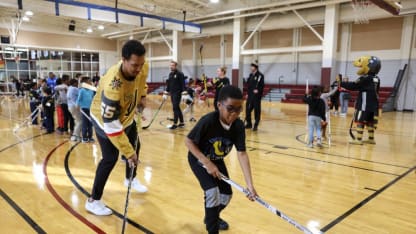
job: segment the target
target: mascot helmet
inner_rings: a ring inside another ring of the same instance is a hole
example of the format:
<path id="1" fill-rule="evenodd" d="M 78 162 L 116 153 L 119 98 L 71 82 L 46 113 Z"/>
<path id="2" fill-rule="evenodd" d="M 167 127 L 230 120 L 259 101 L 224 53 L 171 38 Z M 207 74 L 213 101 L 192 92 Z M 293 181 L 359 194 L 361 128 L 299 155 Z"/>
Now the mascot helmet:
<path id="1" fill-rule="evenodd" d="M 353 62 L 353 66 L 361 68 L 357 71 L 358 76 L 359 75 L 365 75 L 370 74 L 375 75 L 379 73 L 381 67 L 381 63 L 379 59 L 377 57 L 373 56 L 362 56 L 358 58 Z"/>

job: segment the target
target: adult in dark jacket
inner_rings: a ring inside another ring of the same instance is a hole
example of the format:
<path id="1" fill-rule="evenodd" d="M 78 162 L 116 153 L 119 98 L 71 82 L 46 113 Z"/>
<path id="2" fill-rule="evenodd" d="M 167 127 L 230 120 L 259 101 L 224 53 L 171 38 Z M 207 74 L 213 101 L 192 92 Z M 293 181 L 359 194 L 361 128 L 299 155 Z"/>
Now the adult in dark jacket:
<path id="1" fill-rule="evenodd" d="M 255 63 L 251 63 L 251 72 L 247 81 L 247 89 L 246 112 L 246 119 L 245 117 L 246 122 L 245 129 L 249 129 L 253 127 L 253 131 L 257 131 L 260 120 L 261 114 L 261 99 L 263 95 L 264 83 L 264 75 L 258 71 L 258 66 L 257 62 L 253 62 Z M 254 128 L 251 120 L 251 113 L 254 108 L 254 119 L 255 117 Z"/>
<path id="2" fill-rule="evenodd" d="M 171 71 L 168 78 L 166 82 L 167 84 L 166 92 L 170 93 L 173 110 L 174 116 L 173 123 L 174 124 L 168 128 L 173 129 L 175 129 L 179 127 L 184 127 L 184 121 L 182 112 L 180 108 L 181 96 L 182 92 L 185 91 L 185 81 L 184 74 L 180 71 L 177 68 L 177 62 L 175 61 L 171 61 L 170 64 L 170 69 Z M 168 95 L 164 94 L 163 98 L 166 99 Z M 179 125 L 177 125 L 178 121 L 179 119 Z"/>

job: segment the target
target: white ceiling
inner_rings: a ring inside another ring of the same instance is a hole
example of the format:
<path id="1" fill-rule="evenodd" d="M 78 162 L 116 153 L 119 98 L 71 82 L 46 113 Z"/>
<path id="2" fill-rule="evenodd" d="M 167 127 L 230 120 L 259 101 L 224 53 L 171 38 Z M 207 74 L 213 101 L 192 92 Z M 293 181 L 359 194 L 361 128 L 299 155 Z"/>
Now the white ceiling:
<path id="1" fill-rule="evenodd" d="M 277 14 L 285 14 L 292 9 L 301 10 L 306 10 L 324 6 L 331 3 L 351 4 L 351 0 L 222 0 L 218 3 L 212 3 L 208 0 L 117 0 L 117 9 L 127 10 L 129 14 L 119 13 L 119 23 L 116 23 L 116 0 L 73 0 L 61 1 L 58 7 L 60 15 L 56 16 L 56 5 L 54 0 L 22 0 L 23 9 L 18 11 L 18 0 L 1 0 L 0 5 L 0 28 L 12 28 L 12 22 L 17 25 L 19 15 L 23 16 L 28 9 L 34 13 L 29 22 L 23 21 L 20 26 L 20 30 L 78 35 L 92 37 L 104 37 L 112 39 L 120 39 L 132 34 L 145 33 L 151 30 L 163 30 L 163 21 L 167 30 L 182 30 L 184 25 L 180 24 L 184 19 L 184 12 L 186 12 L 186 21 L 198 25 L 185 27 L 186 31 L 199 31 L 198 24 L 203 28 L 212 25 L 231 21 L 236 14 L 244 15 L 248 18 L 253 17 L 263 17 L 266 13 Z M 75 20 L 75 31 L 69 31 L 68 27 L 71 20 Z M 136 15 L 149 16 L 143 18 L 144 26 L 140 25 L 140 18 Z M 406 2 L 416 0 L 401 0 L 402 4 L 406 8 Z M 88 20 L 88 7 L 90 7 L 91 20 Z M 103 31 L 96 28 L 100 25 L 104 25 Z M 180 23 L 169 23 L 170 20 L 175 20 Z M 87 33 L 87 28 L 91 28 L 93 32 Z M 61 2 L 73 3 L 73 6 Z M 161 19 L 149 19 L 155 16 Z M 405 11 L 413 9 L 401 9 Z"/>

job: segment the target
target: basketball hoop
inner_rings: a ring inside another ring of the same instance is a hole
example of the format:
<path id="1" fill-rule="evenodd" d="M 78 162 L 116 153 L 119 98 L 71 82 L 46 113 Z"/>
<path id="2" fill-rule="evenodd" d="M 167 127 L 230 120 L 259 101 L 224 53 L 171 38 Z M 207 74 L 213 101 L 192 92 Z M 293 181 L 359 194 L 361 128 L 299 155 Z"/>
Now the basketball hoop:
<path id="1" fill-rule="evenodd" d="M 354 14 L 354 23 L 357 24 L 367 24 L 369 23 L 368 14 L 368 9 L 372 3 L 368 0 L 352 0 L 351 6 L 352 6 Z"/>

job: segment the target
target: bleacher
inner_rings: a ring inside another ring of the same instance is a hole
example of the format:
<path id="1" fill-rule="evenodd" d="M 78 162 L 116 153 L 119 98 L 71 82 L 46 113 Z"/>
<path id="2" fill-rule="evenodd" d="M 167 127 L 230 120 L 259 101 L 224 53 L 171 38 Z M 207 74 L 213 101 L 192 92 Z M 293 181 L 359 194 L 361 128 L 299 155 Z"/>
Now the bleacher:
<path id="1" fill-rule="evenodd" d="M 306 87 L 305 85 L 298 85 L 280 84 L 282 85 L 274 84 L 265 84 L 263 95 L 263 99 L 271 101 L 277 101 L 281 99 L 281 102 L 286 103 L 294 103 L 303 104 L 303 97 L 305 93 Z M 158 94 L 161 95 L 165 88 L 165 83 L 161 82 L 156 82 L 154 83 L 147 83 L 148 87 L 148 93 Z M 380 108 L 386 101 L 389 96 L 393 90 L 393 87 L 381 87 L 379 94 L 379 100 Z M 353 107 L 358 94 L 355 90 L 350 93 L 352 97 L 349 102 L 349 106 Z M 275 91 L 278 90 L 284 98 L 279 98 L 273 99 L 267 95 L 271 95 L 271 92 Z M 207 96 L 210 98 L 214 98 L 215 94 L 215 89 L 209 88 Z M 245 98 L 247 94 L 247 88 L 244 84 L 243 92 Z M 309 89 L 313 88 L 309 85 Z"/>
<path id="2" fill-rule="evenodd" d="M 281 101 L 284 103 L 303 103 L 303 97 L 305 93 L 306 87 L 305 85 L 289 85 L 290 92 L 286 94 L 285 98 Z M 379 97 L 379 103 L 380 108 L 386 101 L 389 96 L 393 90 L 393 87 L 382 87 L 380 88 Z M 358 92 L 356 91 L 351 91 L 351 98 L 349 101 L 349 106 L 353 108 L 356 99 L 357 99 Z M 309 86 L 309 91 L 313 87 Z M 288 86 L 284 84 L 285 88 Z"/>

